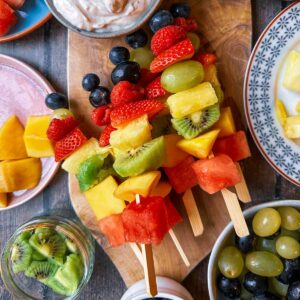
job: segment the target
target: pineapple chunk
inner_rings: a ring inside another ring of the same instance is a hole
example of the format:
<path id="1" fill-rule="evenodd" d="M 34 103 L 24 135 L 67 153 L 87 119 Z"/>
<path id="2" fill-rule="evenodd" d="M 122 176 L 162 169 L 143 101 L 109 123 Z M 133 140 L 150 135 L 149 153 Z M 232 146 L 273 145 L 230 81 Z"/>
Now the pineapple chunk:
<path id="1" fill-rule="evenodd" d="M 160 181 L 153 189 L 150 194 L 150 196 L 159 196 L 164 198 L 171 192 L 172 188 L 171 184 L 169 182 L 165 181 Z"/>
<path id="2" fill-rule="evenodd" d="M 173 167 L 177 165 L 182 161 L 188 156 L 188 154 L 177 147 L 177 143 L 182 140 L 182 139 L 183 138 L 176 134 L 169 134 L 171 135 L 166 135 L 164 136 L 165 144 L 165 156 L 164 160 L 163 167 Z"/>
<path id="3" fill-rule="evenodd" d="M 290 116 L 292 117 L 287 117 L 286 120 L 284 127 L 284 129 L 285 133 L 288 138 L 293 139 L 300 138 L 300 116 Z"/>
<path id="4" fill-rule="evenodd" d="M 95 215 L 98 221 L 113 214 L 117 214 L 122 213 L 126 205 L 124 201 L 116 197 L 114 194 L 118 186 L 117 182 L 115 180 L 111 175 L 103 181 L 91 189 L 85 192 L 85 196 Z"/>
<path id="5" fill-rule="evenodd" d="M 14 115 L 9 117 L 3 125 L 0 130 L 0 161 L 5 160 L 22 159 L 28 157 L 25 146 L 23 138 L 24 133 L 24 129 L 18 118 Z"/>
<path id="6" fill-rule="evenodd" d="M 117 130 L 112 132 L 110 138 L 110 143 L 113 148 L 117 148 L 119 150 L 125 151 L 137 148 L 147 142 L 151 140 L 151 125 L 149 124 L 147 115 L 144 115 L 132 121 L 127 124 L 123 127 Z"/>
<path id="7" fill-rule="evenodd" d="M 300 93 L 300 84 L 299 86 L 300 78 L 300 52 L 296 51 L 297 50 L 292 50 L 288 55 L 287 59 L 286 68 L 284 76 L 283 85 L 288 89 L 292 91 Z"/>
<path id="8" fill-rule="evenodd" d="M 213 129 L 220 129 L 220 132 L 218 136 L 219 138 L 228 136 L 234 134 L 236 131 L 236 129 L 232 113 L 230 107 L 225 107 L 221 109 L 221 115 L 217 123 L 216 122 L 212 128 Z"/>
<path id="9" fill-rule="evenodd" d="M 115 192 L 115 196 L 121 199 L 131 202 L 135 200 L 136 198 L 136 194 L 138 194 L 144 197 L 147 197 L 158 183 L 162 174 L 158 171 L 151 171 L 138 176 L 132 177 L 129 178 L 119 185 Z"/>
<path id="10" fill-rule="evenodd" d="M 38 158 L 54 156 L 54 151 L 53 146 L 51 142 L 47 136 L 47 130 L 49 126 L 51 117 L 48 114 L 43 116 L 30 116 L 27 121 L 24 134 L 24 139 L 27 152 L 30 157 L 34 157 Z"/>
<path id="11" fill-rule="evenodd" d="M 217 69 L 215 64 L 211 64 L 205 68 L 205 75 L 204 82 L 209 82 L 214 86 L 219 86 L 221 85 L 218 78 L 217 73 Z"/>
<path id="12" fill-rule="evenodd" d="M 208 157 L 212 150 L 214 143 L 216 140 L 220 131 L 219 129 L 215 129 L 215 130 L 210 131 L 191 140 L 183 140 L 178 143 L 177 146 L 188 153 L 200 159 L 204 159 Z"/>
<path id="13" fill-rule="evenodd" d="M 0 208 L 4 208 L 8 206 L 8 202 L 7 195 L 6 193 L 0 193 Z"/>
<path id="14" fill-rule="evenodd" d="M 80 164 L 88 159 L 93 156 L 99 154 L 103 155 L 103 157 L 105 157 L 109 154 L 110 148 L 108 147 L 100 147 L 98 141 L 94 138 L 90 138 L 87 142 L 74 152 L 63 162 L 62 167 L 63 169 L 69 173 L 73 174 L 77 174 L 78 173 Z"/>
<path id="15" fill-rule="evenodd" d="M 39 182 L 41 175 L 41 163 L 40 159 L 34 158 L 28 158 L 24 159 L 11 161 L 4 161 L 0 163 L 0 193 L 7 193 L 16 191 L 26 189 L 34 188 Z"/>
<path id="16" fill-rule="evenodd" d="M 193 113 L 204 109 L 218 102 L 218 98 L 212 85 L 208 81 L 200 84 L 195 87 L 175 94 L 168 97 L 167 103 L 170 109 L 171 115 L 175 118 L 180 118 L 184 117 Z"/>
<path id="17" fill-rule="evenodd" d="M 276 115 L 278 119 L 278 120 L 282 126 L 284 126 L 286 122 L 287 116 L 287 112 L 283 102 L 281 100 L 277 99 L 276 99 L 275 104 L 275 109 Z"/>

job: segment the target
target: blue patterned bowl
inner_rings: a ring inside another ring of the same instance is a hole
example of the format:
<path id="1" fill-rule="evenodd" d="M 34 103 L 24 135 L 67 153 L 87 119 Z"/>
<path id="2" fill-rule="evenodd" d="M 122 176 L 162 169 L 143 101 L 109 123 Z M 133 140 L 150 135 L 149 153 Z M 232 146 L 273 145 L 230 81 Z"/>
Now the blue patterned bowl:
<path id="1" fill-rule="evenodd" d="M 28 34 L 36 29 L 41 26 L 50 19 L 52 15 L 51 15 L 47 6 L 43 0 L 26 0 L 24 6 L 17 11 L 18 21 L 17 23 L 8 34 L 0 38 L 0 42 L 4 42 L 13 40 L 22 37 L 27 34 Z"/>
<path id="2" fill-rule="evenodd" d="M 283 130 L 276 117 L 275 112 L 275 98 L 288 95 L 288 98 L 282 99 L 287 107 L 289 115 L 296 114 L 295 108 L 296 104 L 300 99 L 300 94 L 288 92 L 282 85 L 282 69 L 285 63 L 285 58 L 291 49 L 300 49 L 300 2 L 295 2 L 284 10 L 269 24 L 260 37 L 252 52 L 249 62 L 245 77 L 244 88 L 244 107 L 249 129 L 258 147 L 265 158 L 276 171 L 284 177 L 300 187 L 300 141 L 290 140 L 285 137 Z"/>

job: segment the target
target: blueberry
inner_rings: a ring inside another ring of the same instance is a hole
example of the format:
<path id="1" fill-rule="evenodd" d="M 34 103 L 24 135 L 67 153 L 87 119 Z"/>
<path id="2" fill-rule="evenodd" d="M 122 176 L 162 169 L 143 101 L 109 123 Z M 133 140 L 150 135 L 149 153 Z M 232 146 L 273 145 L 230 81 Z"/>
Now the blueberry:
<path id="1" fill-rule="evenodd" d="M 139 30 L 133 33 L 126 36 L 125 39 L 126 43 L 131 47 L 135 49 L 138 48 L 140 48 L 146 46 L 148 41 L 148 37 L 146 33 L 143 29 L 139 29 Z"/>
<path id="2" fill-rule="evenodd" d="M 295 258 L 297 259 L 282 259 L 284 267 L 284 269 L 283 271 L 277 278 L 280 282 L 284 284 L 288 284 L 292 282 L 292 281 L 299 272 L 300 270 L 300 258 Z"/>
<path id="3" fill-rule="evenodd" d="M 295 281 L 289 285 L 287 293 L 287 300 L 299 300 L 300 298 L 300 281 L 298 277 L 298 281 Z"/>
<path id="4" fill-rule="evenodd" d="M 217 286 L 221 293 L 225 296 L 231 298 L 229 299 L 233 299 L 240 296 L 241 292 L 241 285 L 239 280 L 235 278 L 236 279 L 229 279 L 222 275 L 219 275 L 217 279 Z"/>
<path id="5" fill-rule="evenodd" d="M 87 91 L 91 91 L 97 87 L 100 83 L 100 79 L 99 78 L 96 74 L 90 73 L 88 74 L 87 74 L 83 77 L 82 84 L 83 89 Z"/>
<path id="6" fill-rule="evenodd" d="M 91 91 L 89 99 L 90 102 L 93 107 L 98 107 L 109 104 L 110 102 L 110 92 L 107 88 L 102 86 L 98 86 L 98 87 Z"/>
<path id="7" fill-rule="evenodd" d="M 171 6 L 170 11 L 174 18 L 179 17 L 181 17 L 188 18 L 190 14 L 190 6 L 186 3 L 175 3 Z"/>
<path id="8" fill-rule="evenodd" d="M 173 17 L 171 13 L 169 11 L 165 10 L 160 10 L 152 17 L 149 23 L 150 28 L 154 33 L 160 29 L 160 28 L 173 24 Z"/>
<path id="9" fill-rule="evenodd" d="M 249 228 L 250 233 L 249 235 L 244 237 L 240 237 L 236 235 L 235 238 L 235 244 L 243 253 L 247 253 L 248 252 L 252 249 L 253 249 L 254 244 L 256 239 L 254 234 L 252 230 Z"/>
<path id="10" fill-rule="evenodd" d="M 111 79 L 114 84 L 116 84 L 121 81 L 128 81 L 132 83 L 136 83 L 139 81 L 140 77 L 140 67 L 138 63 L 128 61 L 130 62 L 125 62 L 121 63 L 114 68 L 111 75 Z"/>
<path id="11" fill-rule="evenodd" d="M 245 274 L 244 279 L 243 285 L 245 288 L 245 289 L 251 293 L 262 293 L 266 291 L 268 287 L 268 281 L 267 277 L 263 277 L 249 272 Z"/>
<path id="12" fill-rule="evenodd" d="M 266 292 L 259 294 L 255 294 L 252 298 L 252 300 L 280 300 L 280 297 L 277 296 L 272 293 L 271 293 L 267 291 Z"/>
<path id="13" fill-rule="evenodd" d="M 61 108 L 68 108 L 68 101 L 65 95 L 64 95 L 60 93 L 51 93 L 46 96 L 45 103 L 47 107 L 53 110 Z"/>
<path id="14" fill-rule="evenodd" d="M 116 46 L 111 49 L 109 54 L 109 58 L 112 63 L 116 65 L 122 62 L 124 62 L 129 61 L 130 55 L 129 51 L 127 48 L 119 46 Z"/>

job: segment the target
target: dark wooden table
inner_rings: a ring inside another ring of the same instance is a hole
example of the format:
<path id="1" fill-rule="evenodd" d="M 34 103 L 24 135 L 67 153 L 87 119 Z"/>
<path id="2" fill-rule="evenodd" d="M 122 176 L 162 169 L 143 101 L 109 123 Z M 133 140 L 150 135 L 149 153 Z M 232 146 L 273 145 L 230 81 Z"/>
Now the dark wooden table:
<path id="1" fill-rule="evenodd" d="M 0 44 L 0 53 L 6 54 L 22 60 L 33 66 L 45 75 L 58 91 L 66 92 L 66 57 L 67 31 L 53 18 L 44 26 L 33 33 L 19 40 L 4 44 Z M 6 241 L 18 226 L 36 215 L 51 211 L 61 212 L 67 210 L 73 214 L 69 199 L 67 187 L 67 175 L 60 170 L 49 186 L 39 195 L 25 205 L 7 212 L 0 213 L 0 251 Z M 293 185 L 274 172 L 261 155 L 249 136 L 253 157 L 244 162 L 246 179 L 250 189 L 254 204 L 273 200 L 286 199 L 300 199 L 299 188 Z M 88 285 L 81 295 L 80 299 L 91 300 L 99 299 L 108 300 L 119 300 L 126 289 L 118 272 L 101 248 L 96 246 L 96 261 L 93 275 Z M 288 4 L 284 1 L 274 0 L 253 0 L 253 44 L 257 40 L 261 32 L 276 14 Z M 206 276 L 208 257 L 185 279 L 184 284 L 191 293 L 195 300 L 208 300 Z M 0 278 L 0 300 L 6 300 L 11 299 Z"/>

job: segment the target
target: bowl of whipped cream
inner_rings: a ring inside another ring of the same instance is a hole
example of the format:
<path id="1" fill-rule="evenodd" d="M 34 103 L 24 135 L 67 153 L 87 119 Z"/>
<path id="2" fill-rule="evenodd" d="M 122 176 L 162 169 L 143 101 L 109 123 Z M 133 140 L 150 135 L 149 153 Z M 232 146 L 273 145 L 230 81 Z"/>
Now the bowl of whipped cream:
<path id="1" fill-rule="evenodd" d="M 163 0 L 45 0 L 53 15 L 65 26 L 71 30 L 90 37 L 101 38 L 110 38 L 128 34 L 135 31 L 147 21 Z"/>

